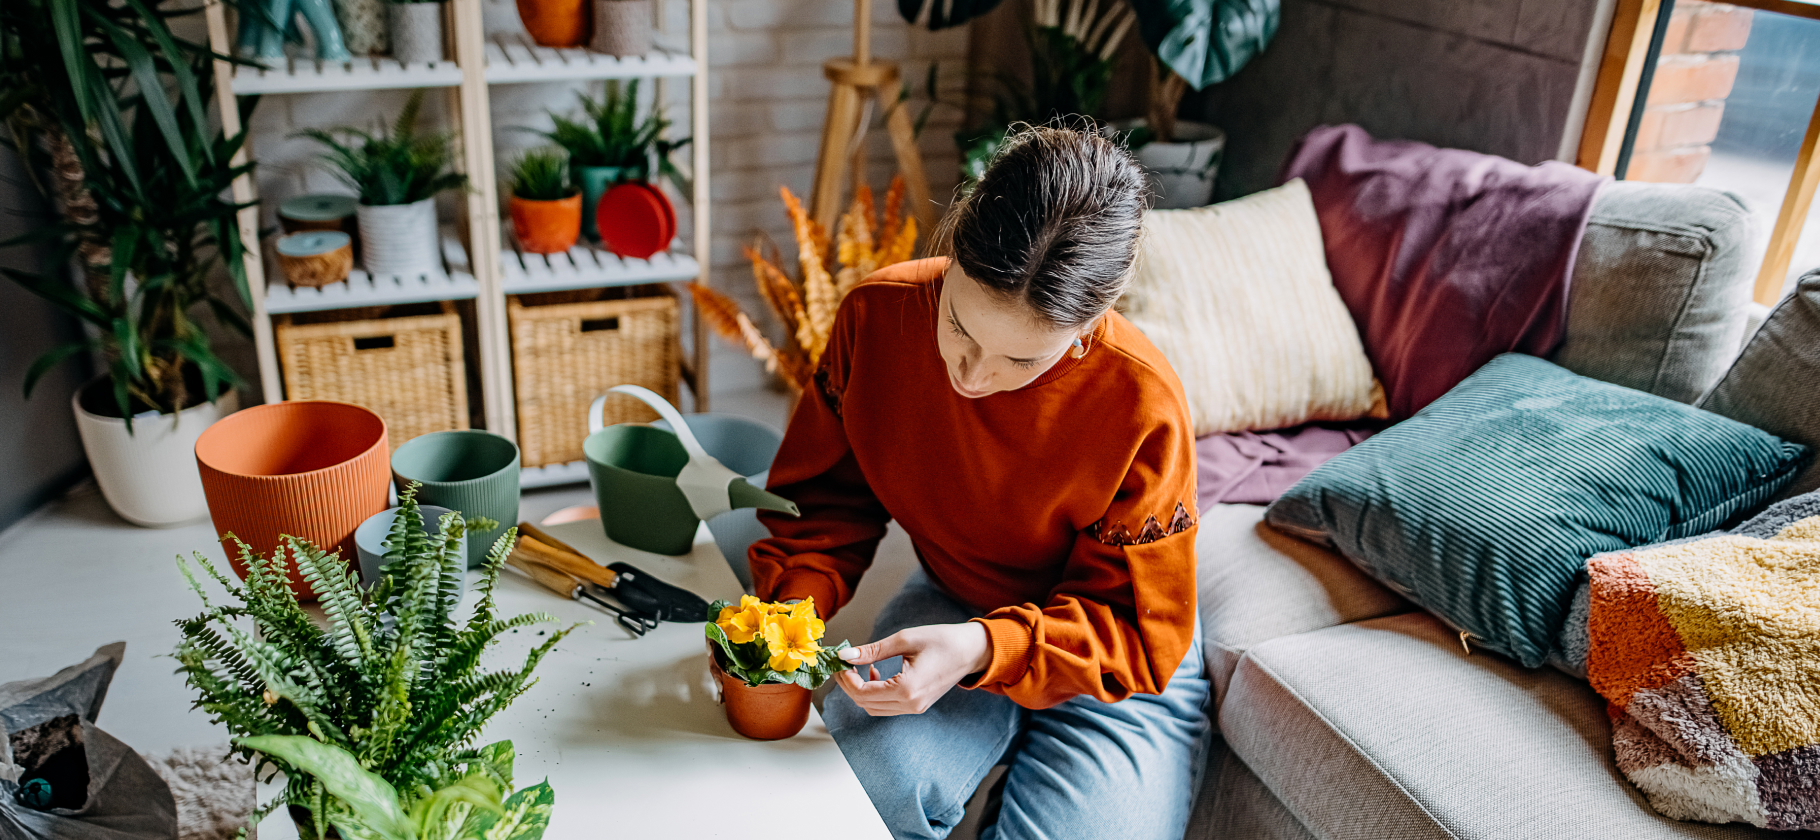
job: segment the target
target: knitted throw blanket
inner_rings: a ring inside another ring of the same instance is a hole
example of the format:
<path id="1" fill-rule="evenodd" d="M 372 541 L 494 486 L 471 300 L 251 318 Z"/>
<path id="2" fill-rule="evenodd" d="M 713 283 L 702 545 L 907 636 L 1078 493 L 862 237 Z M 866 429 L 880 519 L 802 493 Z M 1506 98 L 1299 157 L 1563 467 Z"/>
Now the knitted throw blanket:
<path id="1" fill-rule="evenodd" d="M 1742 821 L 1775 830 L 1820 829 L 1820 494 L 1808 494 L 1778 505 L 1732 532 L 1597 556 L 1588 562 L 1590 589 L 1588 679 L 1610 703 L 1616 764 L 1659 812 L 1671 818 L 1719 823 Z"/>

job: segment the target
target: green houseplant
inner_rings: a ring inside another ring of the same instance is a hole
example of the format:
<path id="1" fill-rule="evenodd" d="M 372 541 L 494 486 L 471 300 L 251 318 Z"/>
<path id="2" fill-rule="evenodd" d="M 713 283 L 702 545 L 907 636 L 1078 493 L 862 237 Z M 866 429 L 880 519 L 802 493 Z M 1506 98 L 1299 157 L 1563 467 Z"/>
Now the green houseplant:
<path id="1" fill-rule="evenodd" d="M 247 301 L 238 203 L 225 196 L 233 180 L 252 166 L 234 161 L 245 134 L 227 137 L 207 114 L 214 95 L 211 53 L 206 46 L 176 36 L 169 22 L 190 11 L 164 0 L 118 3 L 100 0 L 8 0 L 0 5 L 0 121 L 36 187 L 50 199 L 58 218 L 0 246 L 49 247 L 42 271 L 3 270 L 8 277 L 86 325 L 87 338 L 55 347 L 36 361 L 24 376 L 27 395 L 47 370 L 86 353 L 106 372 L 79 392 L 72 407 L 101 490 L 114 510 L 139 525 L 168 526 L 204 518 L 208 509 L 189 449 L 200 431 L 234 407 L 232 391 L 240 379 L 215 353 L 207 320 L 247 334 L 251 331 L 231 300 Z M 219 291 L 210 279 L 224 268 L 233 291 Z M 79 282 L 71 284 L 64 270 L 73 264 Z"/>
<path id="2" fill-rule="evenodd" d="M 425 535 L 414 484 L 401 493 L 401 505 L 385 543 L 387 566 L 372 590 L 363 591 L 347 560 L 289 536 L 284 549 L 263 557 L 238 544 L 247 571 L 244 586 L 225 576 L 199 554 L 196 564 L 228 593 L 226 602 L 213 604 L 188 563 L 179 558 L 179 568 L 203 602 L 201 614 L 177 622 L 183 637 L 173 653 L 202 710 L 238 738 L 271 735 L 307 736 L 348 751 L 365 767 L 411 797 L 455 783 L 497 755 L 470 746 L 484 723 L 529 688 L 533 669 L 573 627 L 556 631 L 528 654 L 521 668 L 482 672 L 481 653 L 502 632 L 556 619 L 543 613 L 496 617 L 492 592 L 515 537 L 515 528 L 495 542 L 474 588 L 479 598 L 468 621 L 458 623 L 453 616 L 466 563 L 458 538 L 470 527 L 455 513 L 443 516 L 436 536 Z M 320 837 L 328 824 L 330 792 L 323 780 L 269 752 L 266 758 L 288 777 L 279 802 L 308 809 L 305 838 Z M 287 583 L 287 551 L 319 597 L 327 627 L 319 627 L 301 607 Z M 251 759 L 256 749 L 240 744 L 235 750 Z"/>
<path id="3" fill-rule="evenodd" d="M 577 92 L 582 118 L 578 119 L 551 112 L 552 130 L 537 132 L 568 152 L 571 177 L 582 193 L 582 229 L 592 236 L 595 229 L 594 214 L 601 195 L 614 184 L 623 181 L 648 181 L 654 160 L 659 173 L 674 180 L 685 195 L 690 191 L 670 159 L 670 154 L 690 142 L 687 138 L 672 142 L 662 136 L 671 123 L 656 106 L 640 117 L 639 79 L 626 81 L 608 80 L 603 97 L 597 100 L 584 92 Z"/>
<path id="4" fill-rule="evenodd" d="M 329 821 L 344 837 L 377 840 L 538 840 L 546 829 L 555 796 L 547 781 L 502 798 L 500 789 L 512 786 L 512 742 L 500 741 L 481 750 L 483 758 L 470 764 L 462 777 L 437 790 L 414 796 L 401 792 L 382 777 L 366 769 L 357 758 L 344 749 L 306 737 L 277 735 L 239 738 L 235 745 L 256 751 L 320 779 L 331 800 L 325 810 Z"/>
<path id="5" fill-rule="evenodd" d="M 303 130 L 297 135 L 317 141 L 326 148 L 325 159 L 357 193 L 359 201 L 356 209 L 364 269 L 370 274 L 414 276 L 438 271 L 441 265 L 439 237 L 434 202 L 437 193 L 467 186 L 466 176 L 453 170 L 454 150 L 452 133 L 420 133 L 417 128 L 424 94 L 419 90 L 413 94 L 392 126 L 371 132 L 353 127 Z"/>
<path id="6" fill-rule="evenodd" d="M 525 152 L 513 166 L 510 179 L 509 213 L 515 237 L 523 250 L 533 253 L 556 253 L 566 251 L 574 245 L 581 231 L 582 217 L 582 200 L 580 190 L 569 182 L 567 158 L 559 149 L 541 149 Z"/>

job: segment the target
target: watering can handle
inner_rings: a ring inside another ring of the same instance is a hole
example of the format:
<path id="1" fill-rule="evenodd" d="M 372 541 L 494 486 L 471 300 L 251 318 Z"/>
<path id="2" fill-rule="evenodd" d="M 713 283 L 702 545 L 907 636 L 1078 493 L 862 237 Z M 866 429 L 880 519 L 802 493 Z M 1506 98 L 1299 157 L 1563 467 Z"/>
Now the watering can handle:
<path id="1" fill-rule="evenodd" d="M 611 388 L 609 395 L 603 395 L 594 400 L 589 409 L 589 426 L 590 434 L 604 427 L 604 414 L 605 404 L 611 393 L 619 393 L 637 398 L 659 413 L 662 418 L 667 421 L 692 460 L 718 463 L 703 448 L 682 416 L 664 397 L 641 386 L 627 384 Z"/>

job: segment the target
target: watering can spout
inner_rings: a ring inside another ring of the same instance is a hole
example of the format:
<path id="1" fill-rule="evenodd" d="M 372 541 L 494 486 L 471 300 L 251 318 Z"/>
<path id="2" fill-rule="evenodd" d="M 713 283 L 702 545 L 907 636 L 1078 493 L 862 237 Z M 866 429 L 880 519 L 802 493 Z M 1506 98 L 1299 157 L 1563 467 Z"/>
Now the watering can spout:
<path id="1" fill-rule="evenodd" d="M 782 497 L 755 486 L 743 478 L 735 478 L 727 486 L 731 508 L 755 508 L 784 513 L 794 516 L 800 516 L 800 511 L 796 504 Z"/>

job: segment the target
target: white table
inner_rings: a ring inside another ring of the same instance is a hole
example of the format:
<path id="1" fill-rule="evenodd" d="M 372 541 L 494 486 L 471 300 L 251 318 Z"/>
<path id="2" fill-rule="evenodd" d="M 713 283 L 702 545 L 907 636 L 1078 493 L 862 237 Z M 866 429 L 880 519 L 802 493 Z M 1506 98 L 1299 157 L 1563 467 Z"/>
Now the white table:
<path id="1" fill-rule="evenodd" d="M 605 837 L 802 838 L 804 819 L 846 838 L 889 838 L 887 831 L 816 713 L 801 735 L 780 742 L 754 742 L 732 732 L 715 700 L 699 624 L 666 624 L 635 640 L 600 609 L 560 598 L 507 569 L 497 598 L 502 615 L 544 610 L 567 623 L 595 621 L 571 634 L 537 669 L 538 683 L 489 725 L 481 743 L 510 737 L 517 747 L 516 777 L 521 787 L 547 777 L 557 793 L 549 840 Z M 199 549 L 215 560 L 223 557 L 207 524 L 168 530 L 142 530 L 119 521 L 92 495 L 60 503 L 6 533 L 0 546 L 0 653 L 0 682 L 46 674 L 79 661 L 103 643 L 128 639 L 127 660 L 117 675 L 98 722 L 140 752 L 157 753 L 178 745 L 226 743 L 227 734 L 188 707 L 193 698 L 166 656 L 178 640 L 171 620 L 195 614 L 199 606 L 174 567 L 173 555 Z M 625 560 L 708 599 L 737 599 L 739 585 L 703 529 L 690 556 L 673 558 L 639 552 L 608 542 L 596 520 L 547 527 L 548 531 L 602 563 Z M 518 663 L 550 625 L 506 634 L 484 661 L 490 669 Z M 281 814 L 260 825 L 261 840 L 289 840 L 295 830 Z M 812 814 L 802 814 L 808 792 L 816 798 Z"/>

